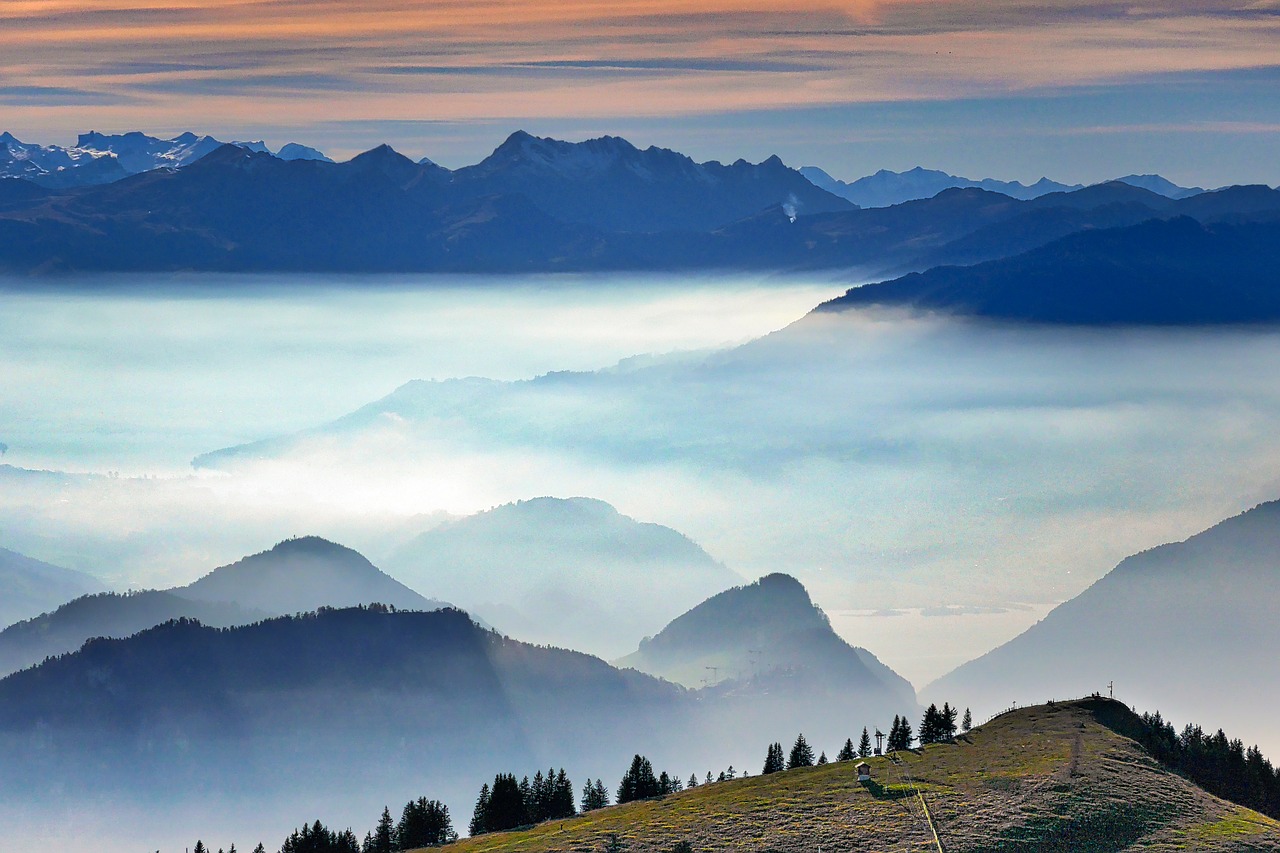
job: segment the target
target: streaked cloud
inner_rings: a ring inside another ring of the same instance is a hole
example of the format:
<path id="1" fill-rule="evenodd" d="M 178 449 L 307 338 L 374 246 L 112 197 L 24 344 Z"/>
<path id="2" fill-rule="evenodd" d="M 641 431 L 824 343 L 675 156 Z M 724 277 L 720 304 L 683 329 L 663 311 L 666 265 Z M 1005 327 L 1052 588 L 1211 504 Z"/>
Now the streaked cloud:
<path id="1" fill-rule="evenodd" d="M 634 116 L 687 116 L 701 113 L 970 97 L 1083 84 L 1116 85 L 1144 75 L 1266 67 L 1280 64 L 1280 16 L 1274 3 L 972 2 L 968 0 L 866 0 L 838 3 L 803 0 L 787 11 L 759 0 L 577 0 L 558 2 L 477 0 L 337 2 L 333 0 L 10 0 L 0 7 L 0 77 L 13 92 L 46 90 L 65 94 L 27 104 L 7 118 L 17 127 L 202 127 L 250 123 L 263 114 L 301 126 L 337 117 L 353 121 L 404 119 L 464 121 L 512 119 L 531 115 L 570 119 Z"/>

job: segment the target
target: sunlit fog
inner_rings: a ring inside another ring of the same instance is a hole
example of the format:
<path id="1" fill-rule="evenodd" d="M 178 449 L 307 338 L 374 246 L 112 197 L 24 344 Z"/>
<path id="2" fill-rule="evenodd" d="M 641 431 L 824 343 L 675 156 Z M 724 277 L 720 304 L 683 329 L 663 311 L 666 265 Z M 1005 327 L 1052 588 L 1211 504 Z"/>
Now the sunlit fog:
<path id="1" fill-rule="evenodd" d="M 918 686 L 1017 633 L 1135 551 L 1180 538 L 1279 492 L 1280 342 L 1270 332 L 1017 329 L 888 314 L 804 315 L 839 283 L 753 279 L 684 281 L 495 279 L 451 282 L 440 289 L 363 288 L 359 281 L 336 282 L 318 293 L 268 278 L 226 297 L 185 281 L 156 292 L 83 291 L 76 297 L 14 296 L 0 340 L 6 377 L 0 438 L 8 447 L 0 479 L 4 545 L 35 557 L 95 574 L 117 587 L 176 585 L 292 535 L 319 534 L 358 549 L 376 563 L 441 520 L 540 495 L 595 497 L 636 519 L 671 525 L 745 579 L 781 570 L 801 578 L 847 639 L 872 650 Z M 229 454 L 214 451 L 269 439 Z"/>

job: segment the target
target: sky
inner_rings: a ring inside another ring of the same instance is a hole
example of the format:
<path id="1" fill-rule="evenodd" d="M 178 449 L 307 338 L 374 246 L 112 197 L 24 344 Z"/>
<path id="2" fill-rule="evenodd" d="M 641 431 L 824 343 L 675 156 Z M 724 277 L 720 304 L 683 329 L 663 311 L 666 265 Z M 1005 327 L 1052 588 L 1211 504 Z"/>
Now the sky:
<path id="1" fill-rule="evenodd" d="M 26 141 L 67 144 L 83 131 L 207 132 L 224 138 L 306 142 L 342 158 L 384 142 L 453 167 L 478 161 L 515 128 L 574 140 L 611 132 L 706 159 L 758 161 L 776 152 L 792 165 L 816 164 L 847 180 L 883 168 L 935 167 L 974 177 L 1095 181 L 1124 174 L 1159 172 L 1182 184 L 1280 183 L 1280 1 L 1252 0 L 1116 2 L 1112 0 L 850 0 L 842 3 L 796 0 L 786 12 L 758 0 L 448 0 L 426 3 L 409 0 L 8 0 L 0 6 L 0 114 L 7 129 Z"/>

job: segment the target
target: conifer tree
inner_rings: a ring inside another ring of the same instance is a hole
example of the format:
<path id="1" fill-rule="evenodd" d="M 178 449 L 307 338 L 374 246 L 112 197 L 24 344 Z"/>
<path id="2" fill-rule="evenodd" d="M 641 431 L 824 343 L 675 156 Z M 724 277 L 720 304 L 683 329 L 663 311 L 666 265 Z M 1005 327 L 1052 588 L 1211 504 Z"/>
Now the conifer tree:
<path id="1" fill-rule="evenodd" d="M 396 838 L 395 826 L 387 806 L 384 810 L 374 830 L 374 845 L 372 853 L 395 853 L 399 848 Z"/>
<path id="2" fill-rule="evenodd" d="M 926 710 L 921 721 L 919 732 L 919 738 L 921 745 L 932 744 L 941 741 L 944 724 L 940 712 L 935 703 L 931 704 Z"/>
<path id="3" fill-rule="evenodd" d="M 816 762 L 818 766 L 822 766 L 827 764 L 828 760 L 825 754 L 825 751 L 822 751 L 819 756 L 818 760 Z"/>
<path id="4" fill-rule="evenodd" d="M 253 853 L 266 853 L 265 847 L 260 841 L 254 849 Z"/>
<path id="5" fill-rule="evenodd" d="M 913 732 L 912 727 L 908 719 L 904 716 L 901 721 L 900 732 L 900 750 L 910 750 L 913 738 Z"/>
<path id="6" fill-rule="evenodd" d="M 616 800 L 619 804 L 636 800 L 652 798 L 658 795 L 658 781 L 654 773 L 651 762 L 643 756 L 636 754 L 628 771 L 624 774 L 617 793 Z"/>
<path id="7" fill-rule="evenodd" d="M 858 756 L 864 759 L 871 756 L 872 752 L 871 741 L 867 728 L 864 726 L 860 740 L 858 750 Z"/>
<path id="8" fill-rule="evenodd" d="M 194 853 L 208 853 L 207 849 L 204 845 L 202 841 L 198 839 L 194 849 Z"/>
<path id="9" fill-rule="evenodd" d="M 487 825 L 487 817 L 491 796 L 490 786 L 486 782 L 480 791 L 469 827 L 469 835 L 474 836 L 486 833 L 490 831 Z"/>
<path id="10" fill-rule="evenodd" d="M 761 774 L 769 774 L 778 772 L 786 769 L 783 749 L 781 743 L 775 742 L 768 747 L 767 754 Z"/>
<path id="11" fill-rule="evenodd" d="M 901 730 L 901 721 L 898 715 L 895 714 L 889 734 L 886 746 L 889 752 L 897 751 Z"/>
<path id="12" fill-rule="evenodd" d="M 839 752 L 836 759 L 837 762 L 844 761 L 850 761 L 855 757 L 856 753 L 851 739 L 846 739 L 846 742 Z"/>
<path id="13" fill-rule="evenodd" d="M 696 774 L 691 773 L 691 775 L 686 785 L 687 788 L 695 788 L 699 785 Z"/>
<path id="14" fill-rule="evenodd" d="M 953 741 L 957 732 L 957 723 L 958 713 L 956 709 L 951 707 L 948 703 L 944 702 L 940 717 L 941 729 L 940 733 L 942 741 Z"/>
<path id="15" fill-rule="evenodd" d="M 972 729 L 972 716 L 969 708 L 966 707 L 961 723 L 961 730 L 966 733 Z"/>
<path id="16" fill-rule="evenodd" d="M 516 782 L 514 774 L 496 774 L 489 796 L 488 808 L 485 814 L 485 827 L 488 832 L 502 831 L 526 825 L 530 822 L 526 804 L 525 792 L 529 786 Z"/>
<path id="17" fill-rule="evenodd" d="M 792 748 L 787 765 L 787 769 L 813 766 L 814 760 L 814 756 L 811 748 L 801 733 L 797 738 Z"/>
<path id="18" fill-rule="evenodd" d="M 713 782 L 713 779 L 711 771 L 707 771 L 705 779 L 705 783 L 709 784 Z"/>

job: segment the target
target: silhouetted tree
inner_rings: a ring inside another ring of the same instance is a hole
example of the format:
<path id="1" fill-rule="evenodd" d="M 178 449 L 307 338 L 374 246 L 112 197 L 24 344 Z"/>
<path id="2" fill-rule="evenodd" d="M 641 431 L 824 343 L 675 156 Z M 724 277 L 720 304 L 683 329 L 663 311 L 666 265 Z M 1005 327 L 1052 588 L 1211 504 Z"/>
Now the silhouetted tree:
<path id="1" fill-rule="evenodd" d="M 473 836 L 479 835 L 490 831 L 487 825 L 487 818 L 491 796 L 490 787 L 486 782 L 482 787 L 477 799 L 469 826 L 469 834 Z"/>
<path id="2" fill-rule="evenodd" d="M 816 763 L 819 766 L 825 765 L 829 762 L 825 754 L 825 751 L 822 751 L 819 756 L 819 757 Z"/>
<path id="3" fill-rule="evenodd" d="M 872 752 L 871 741 L 867 728 L 864 726 L 861 736 L 858 749 L 858 756 L 864 759 L 871 756 Z"/>
<path id="4" fill-rule="evenodd" d="M 506 830 L 529 824 L 530 820 L 526 807 L 524 790 L 528 786 L 523 786 L 516 781 L 514 774 L 500 774 L 496 775 L 489 793 L 489 802 L 485 817 L 486 832 L 493 832 Z"/>
<path id="5" fill-rule="evenodd" d="M 836 761 L 851 761 L 856 755 L 856 753 L 851 739 L 846 739 L 846 741 L 837 755 Z"/>
<path id="6" fill-rule="evenodd" d="M 813 766 L 814 760 L 813 751 L 801 733 L 797 738 L 793 746 L 788 760 L 787 769 Z"/>
<path id="7" fill-rule="evenodd" d="M 603 786 L 602 781 L 598 779 L 593 783 L 588 779 L 583 788 L 581 804 L 581 809 L 584 813 L 608 806 L 609 802 L 609 795 L 607 789 Z"/>
<path id="8" fill-rule="evenodd" d="M 969 708 L 966 707 L 961 723 L 961 730 L 966 733 L 972 729 L 972 716 Z"/>
<path id="9" fill-rule="evenodd" d="M 696 774 L 691 774 L 691 775 L 686 785 L 687 788 L 695 788 L 699 785 Z"/>
<path id="10" fill-rule="evenodd" d="M 768 747 L 766 758 L 762 770 L 762 774 L 772 774 L 786 769 L 783 748 L 779 742 L 775 742 Z"/>
<path id="11" fill-rule="evenodd" d="M 423 797 L 415 801 L 409 801 L 404 807 L 400 821 L 396 828 L 397 850 L 409 850 L 449 843 L 457 838 L 447 806 L 441 802 Z"/>
<path id="12" fill-rule="evenodd" d="M 616 797 L 616 802 L 620 804 L 636 800 L 651 798 L 658 795 L 658 780 L 654 773 L 651 762 L 643 756 L 636 754 L 630 767 L 621 780 Z"/>
<path id="13" fill-rule="evenodd" d="M 384 807 L 384 810 L 375 828 L 373 837 L 374 845 L 370 853 L 395 853 L 399 848 L 396 838 L 395 826 L 388 807 Z"/>
<path id="14" fill-rule="evenodd" d="M 911 724 L 907 718 L 895 715 L 894 722 L 888 737 L 886 747 L 889 752 L 910 749 L 913 736 Z"/>
<path id="15" fill-rule="evenodd" d="M 953 741 L 957 732 L 957 725 L 958 711 L 950 706 L 949 703 L 945 702 L 941 712 L 941 728 L 940 733 L 943 741 Z"/>
<path id="16" fill-rule="evenodd" d="M 945 726 L 945 722 L 936 704 L 931 704 L 926 710 L 922 718 L 919 730 L 919 738 L 921 745 L 933 744 L 943 739 L 943 733 Z"/>
<path id="17" fill-rule="evenodd" d="M 208 852 L 202 841 L 198 839 L 194 848 L 194 853 L 208 853 Z"/>

